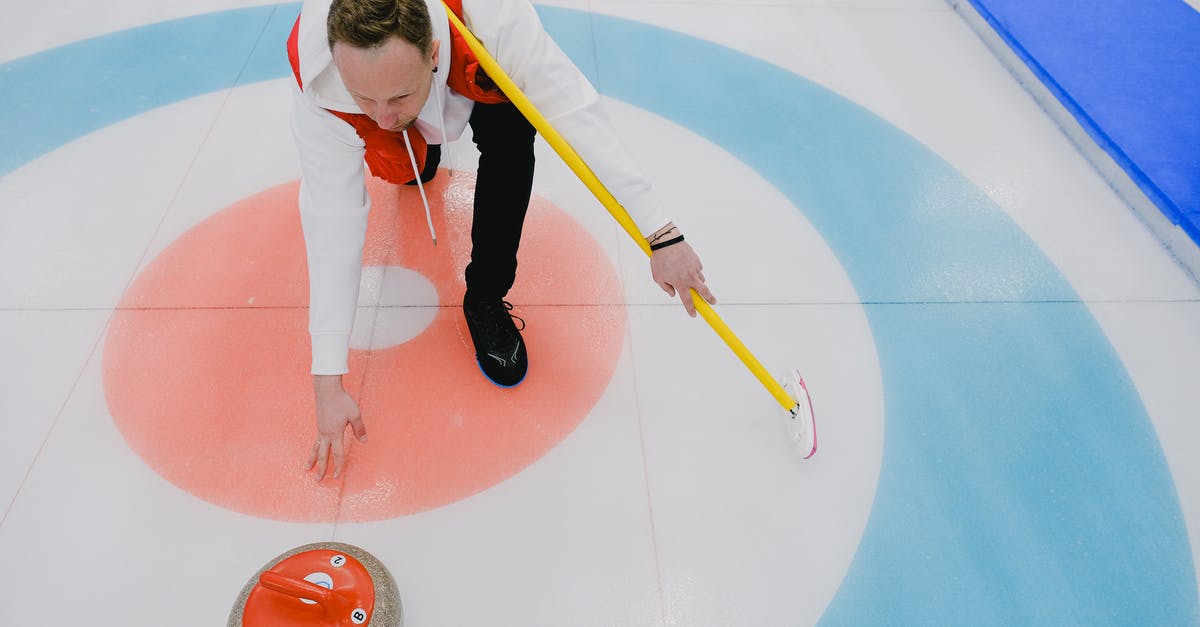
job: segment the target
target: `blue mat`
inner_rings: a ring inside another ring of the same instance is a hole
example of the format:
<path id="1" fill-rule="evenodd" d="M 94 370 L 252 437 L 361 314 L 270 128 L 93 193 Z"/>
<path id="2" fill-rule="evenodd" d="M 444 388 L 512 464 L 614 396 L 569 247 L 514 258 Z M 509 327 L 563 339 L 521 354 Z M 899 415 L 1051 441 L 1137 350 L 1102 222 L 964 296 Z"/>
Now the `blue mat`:
<path id="1" fill-rule="evenodd" d="M 1200 246 L 1200 12 L 1180 0 L 971 0 L 972 5 L 1073 115 L 1094 140 L 1105 150 L 1173 223 L 1178 225 Z"/>

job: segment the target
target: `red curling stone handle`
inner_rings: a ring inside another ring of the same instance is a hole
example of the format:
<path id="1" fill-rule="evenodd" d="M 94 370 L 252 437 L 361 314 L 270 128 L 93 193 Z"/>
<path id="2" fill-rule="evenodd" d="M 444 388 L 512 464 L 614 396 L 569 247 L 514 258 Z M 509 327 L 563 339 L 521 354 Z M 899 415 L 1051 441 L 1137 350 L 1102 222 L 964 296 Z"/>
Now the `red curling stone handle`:
<path id="1" fill-rule="evenodd" d="M 332 595 L 331 590 L 302 579 L 293 578 L 270 571 L 264 571 L 259 578 L 259 585 L 269 590 L 294 597 L 312 600 L 320 604 L 328 603 Z"/>

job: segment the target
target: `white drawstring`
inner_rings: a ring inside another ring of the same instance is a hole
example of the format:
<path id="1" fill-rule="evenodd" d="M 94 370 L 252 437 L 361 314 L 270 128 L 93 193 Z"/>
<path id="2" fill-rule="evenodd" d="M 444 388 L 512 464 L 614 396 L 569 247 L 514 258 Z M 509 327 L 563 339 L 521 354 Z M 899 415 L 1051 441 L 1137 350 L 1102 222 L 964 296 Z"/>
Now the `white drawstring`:
<path id="1" fill-rule="evenodd" d="M 432 240 L 434 245 L 437 246 L 437 237 L 432 220 L 430 206 L 428 202 L 421 178 L 421 170 L 417 163 L 408 133 L 409 129 L 406 128 L 403 133 L 404 142 L 416 177 L 415 178 L 424 207 L 428 225 Z"/>
<path id="2" fill-rule="evenodd" d="M 443 161 L 449 166 L 451 162 L 450 158 L 449 145 L 446 135 L 446 128 L 444 120 L 443 105 L 439 90 L 435 79 L 432 89 L 434 92 L 438 114 L 441 135 L 442 137 L 441 148 L 443 156 Z M 447 172 L 452 172 L 448 166 Z"/>

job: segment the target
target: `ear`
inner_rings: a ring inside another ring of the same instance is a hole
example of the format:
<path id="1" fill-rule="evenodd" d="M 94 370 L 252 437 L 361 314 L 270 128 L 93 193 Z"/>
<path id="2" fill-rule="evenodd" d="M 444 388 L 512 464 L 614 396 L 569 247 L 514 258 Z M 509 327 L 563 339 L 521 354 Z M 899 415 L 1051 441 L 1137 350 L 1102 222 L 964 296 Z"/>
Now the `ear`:
<path id="1" fill-rule="evenodd" d="M 440 40 L 435 39 L 432 43 L 431 52 L 431 58 L 434 71 L 436 72 L 437 70 L 439 60 Z"/>

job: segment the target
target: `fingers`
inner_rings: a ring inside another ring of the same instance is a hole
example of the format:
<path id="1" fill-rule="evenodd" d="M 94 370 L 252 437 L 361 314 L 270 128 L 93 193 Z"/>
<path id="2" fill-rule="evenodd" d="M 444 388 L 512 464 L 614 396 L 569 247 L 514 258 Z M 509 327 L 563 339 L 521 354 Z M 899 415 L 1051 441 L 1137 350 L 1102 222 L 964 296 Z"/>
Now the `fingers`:
<path id="1" fill-rule="evenodd" d="M 322 439 L 319 439 L 316 445 L 318 454 L 317 461 L 317 481 L 321 481 L 325 476 L 327 467 L 329 452 L 329 442 Z"/>
<path id="2" fill-rule="evenodd" d="M 340 477 L 345 466 L 346 451 L 343 444 L 336 438 L 330 439 L 320 438 L 318 442 L 314 443 L 306 464 L 306 471 L 316 469 L 318 482 L 324 479 L 328 470 L 333 470 L 332 478 L 336 479 Z M 364 428 L 359 439 L 365 441 L 366 436 Z M 363 428 L 360 422 L 359 429 Z M 332 466 L 329 464 L 332 457 Z"/>
<path id="3" fill-rule="evenodd" d="M 308 458 L 306 462 L 305 469 L 311 471 L 316 464 L 318 460 L 318 454 L 319 442 L 314 442 L 312 447 Z"/>
<path id="4" fill-rule="evenodd" d="M 716 304 L 716 299 L 704 282 L 702 274 L 697 281 L 693 282 L 688 288 L 684 289 L 676 290 L 674 286 L 665 282 L 661 284 L 662 289 L 671 297 L 678 296 L 689 316 L 696 317 L 697 311 L 692 296 L 693 290 L 710 305 Z"/>
<path id="5" fill-rule="evenodd" d="M 310 452 L 306 465 L 307 470 L 316 469 L 318 482 L 324 479 L 328 471 L 332 469 L 332 478 L 336 479 L 340 477 L 346 464 L 347 450 L 340 433 L 334 436 L 319 435 Z M 349 420 L 358 441 L 366 443 L 367 433 L 360 415 Z"/>
<path id="6" fill-rule="evenodd" d="M 690 317 L 695 318 L 697 313 L 692 298 L 690 289 L 685 291 L 679 291 L 680 299 Z"/>
<path id="7" fill-rule="evenodd" d="M 362 443 L 367 443 L 367 433 L 363 422 L 361 416 L 356 416 L 350 419 L 350 423 L 353 431 L 358 441 Z"/>
<path id="8" fill-rule="evenodd" d="M 344 464 L 344 452 L 342 443 L 339 437 L 332 442 L 330 447 L 332 454 L 334 464 L 333 469 L 334 470 L 333 477 L 335 479 L 339 478 L 342 472 Z"/>
<path id="9" fill-rule="evenodd" d="M 312 470 L 315 464 L 317 473 L 317 481 L 323 480 L 329 467 L 330 456 L 332 460 L 333 479 L 339 478 L 344 467 L 345 459 L 345 452 L 341 442 L 337 438 L 330 440 L 321 439 L 313 445 L 313 449 L 308 462 L 307 469 Z"/>

